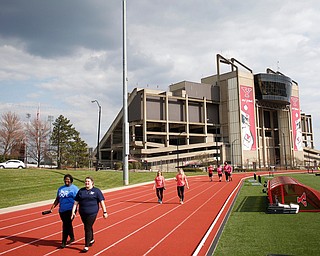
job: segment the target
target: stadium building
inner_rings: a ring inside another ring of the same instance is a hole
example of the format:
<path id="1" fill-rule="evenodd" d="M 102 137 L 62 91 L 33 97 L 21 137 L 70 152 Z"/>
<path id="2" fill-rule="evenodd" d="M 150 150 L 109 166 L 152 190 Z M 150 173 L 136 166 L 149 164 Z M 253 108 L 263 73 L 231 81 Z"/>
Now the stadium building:
<path id="1" fill-rule="evenodd" d="M 218 165 L 226 161 L 238 168 L 268 168 L 273 165 L 279 168 L 299 168 L 309 166 L 316 166 L 320 163 L 319 151 L 314 148 L 313 139 L 312 120 L 311 116 L 300 112 L 299 86 L 297 82 L 279 72 L 267 68 L 266 73 L 254 74 L 252 70 L 234 58 L 229 59 L 217 54 L 217 74 L 201 79 L 201 83 L 184 81 L 170 85 L 168 91 L 153 90 L 148 88 L 135 88 L 128 97 L 128 112 L 130 151 L 129 162 L 143 162 L 145 169 L 156 169 L 166 171 L 174 170 L 178 166 L 198 165 L 208 161 Z M 112 168 L 116 162 L 123 162 L 123 118 L 121 110 L 99 143 L 99 151 L 101 164 L 107 168 Z"/>

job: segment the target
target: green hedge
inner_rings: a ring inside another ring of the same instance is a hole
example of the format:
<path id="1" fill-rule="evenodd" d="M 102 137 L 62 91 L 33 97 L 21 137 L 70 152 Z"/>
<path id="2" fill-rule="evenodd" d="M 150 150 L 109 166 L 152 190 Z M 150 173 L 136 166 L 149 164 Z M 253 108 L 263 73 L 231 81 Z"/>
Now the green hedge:
<path id="1" fill-rule="evenodd" d="M 183 171 L 186 172 L 203 172 L 203 170 L 199 168 L 183 168 Z"/>

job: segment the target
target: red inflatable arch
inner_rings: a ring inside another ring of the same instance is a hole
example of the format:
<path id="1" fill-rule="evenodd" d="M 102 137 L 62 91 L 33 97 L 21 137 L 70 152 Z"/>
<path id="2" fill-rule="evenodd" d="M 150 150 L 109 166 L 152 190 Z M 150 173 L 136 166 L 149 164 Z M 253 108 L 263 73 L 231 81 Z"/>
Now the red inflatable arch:
<path id="1" fill-rule="evenodd" d="M 279 203 L 284 204 L 289 204 L 291 203 L 298 204 L 300 208 L 300 211 L 309 211 L 320 212 L 320 192 L 312 188 L 305 185 L 294 179 L 290 177 L 284 176 L 280 176 L 274 178 L 268 182 L 268 196 L 270 204 L 275 204 Z"/>

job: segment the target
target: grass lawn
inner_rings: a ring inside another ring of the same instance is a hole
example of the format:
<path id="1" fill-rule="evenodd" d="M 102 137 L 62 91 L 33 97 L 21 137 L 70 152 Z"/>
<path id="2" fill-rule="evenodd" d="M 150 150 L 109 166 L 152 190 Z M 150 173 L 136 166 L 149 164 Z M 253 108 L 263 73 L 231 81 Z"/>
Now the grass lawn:
<path id="1" fill-rule="evenodd" d="M 0 169 L 0 178 L 1 182 L 0 193 L 2 195 L 0 199 L 0 208 L 4 208 L 23 204 L 41 201 L 55 198 L 58 187 L 62 186 L 64 184 L 63 179 L 64 175 L 68 173 L 72 175 L 74 179 L 73 183 L 79 187 L 84 187 L 84 181 L 85 177 L 89 176 L 93 177 L 96 187 L 100 188 L 101 190 L 123 186 L 123 175 L 121 171 L 98 171 L 98 172 L 91 170 L 67 170 L 45 169 L 35 169 L 30 168 L 21 170 L 15 169 Z M 136 184 L 144 182 L 153 181 L 156 175 L 156 172 L 129 172 L 129 184 Z M 173 172 L 174 173 L 162 173 L 167 178 L 174 177 L 177 173 Z M 186 175 L 201 175 L 204 173 L 189 173 Z"/>
<path id="2" fill-rule="evenodd" d="M 266 214 L 265 212 L 267 203 L 266 194 L 262 192 L 262 186 L 254 186 L 248 181 L 246 181 L 240 192 L 228 221 L 221 236 L 214 254 L 215 255 L 257 256 L 258 255 L 287 255 L 312 256 L 320 255 L 320 239 L 319 235 L 320 229 L 320 213 L 300 212 L 297 214 Z M 288 175 L 298 180 L 302 183 L 318 190 L 320 189 L 320 177 L 309 174 L 292 174 Z M 267 180 L 263 176 L 262 181 Z"/>

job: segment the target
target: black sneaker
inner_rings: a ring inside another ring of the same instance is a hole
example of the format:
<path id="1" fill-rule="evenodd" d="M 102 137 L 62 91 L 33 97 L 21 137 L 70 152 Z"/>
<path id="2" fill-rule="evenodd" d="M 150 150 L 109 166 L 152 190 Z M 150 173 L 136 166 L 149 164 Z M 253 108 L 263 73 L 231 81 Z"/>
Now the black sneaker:
<path id="1" fill-rule="evenodd" d="M 88 252 L 89 248 L 88 247 L 84 247 L 84 249 L 80 252 L 84 253 Z"/>
<path id="2" fill-rule="evenodd" d="M 71 239 L 67 242 L 70 244 L 74 242 L 76 240 L 73 238 L 69 238 Z"/>

